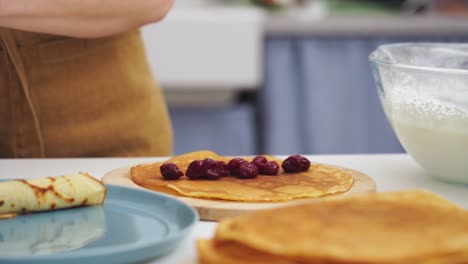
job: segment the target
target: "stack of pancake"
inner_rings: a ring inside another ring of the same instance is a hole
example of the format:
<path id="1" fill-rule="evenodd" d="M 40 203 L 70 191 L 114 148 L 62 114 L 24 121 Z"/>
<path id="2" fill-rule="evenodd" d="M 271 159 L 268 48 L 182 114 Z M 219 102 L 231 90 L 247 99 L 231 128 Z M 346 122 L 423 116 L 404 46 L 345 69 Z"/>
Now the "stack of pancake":
<path id="1" fill-rule="evenodd" d="M 261 211 L 222 221 L 219 225 L 214 238 L 210 240 L 198 240 L 199 261 L 203 264 L 236 264 L 240 263 L 275 264 L 290 264 L 294 263 L 309 264 L 342 263 L 365 264 L 378 263 L 407 264 L 411 263 L 428 264 L 468 264 L 468 211 L 453 204 L 429 192 L 418 190 L 401 192 L 383 193 L 343 198 L 328 199 L 318 202 Z"/>

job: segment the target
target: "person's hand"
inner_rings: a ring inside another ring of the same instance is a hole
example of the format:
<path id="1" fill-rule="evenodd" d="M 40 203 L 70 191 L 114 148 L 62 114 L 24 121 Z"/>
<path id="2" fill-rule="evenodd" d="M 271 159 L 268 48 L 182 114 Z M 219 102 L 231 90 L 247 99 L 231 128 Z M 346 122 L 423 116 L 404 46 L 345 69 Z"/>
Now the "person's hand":
<path id="1" fill-rule="evenodd" d="M 160 21 L 167 15 L 173 4 L 174 0 L 135 0 L 131 1 L 111 0 L 37 0 L 33 1 L 29 0 L 0 0 L 0 27 L 8 27 L 22 30 L 85 38 L 103 37 L 136 28 L 151 23 Z"/>

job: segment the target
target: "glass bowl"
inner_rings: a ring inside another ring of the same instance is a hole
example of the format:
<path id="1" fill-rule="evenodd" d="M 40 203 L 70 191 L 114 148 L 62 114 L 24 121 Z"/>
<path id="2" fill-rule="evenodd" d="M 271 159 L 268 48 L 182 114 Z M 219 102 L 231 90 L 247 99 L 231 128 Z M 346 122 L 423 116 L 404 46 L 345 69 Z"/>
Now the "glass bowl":
<path id="1" fill-rule="evenodd" d="M 432 176 L 451 182 L 468 183 L 468 44 L 424 43 L 399 43 L 379 46 L 370 56 L 370 61 L 373 74 L 382 106 L 389 121 L 400 142 L 408 153 Z"/>

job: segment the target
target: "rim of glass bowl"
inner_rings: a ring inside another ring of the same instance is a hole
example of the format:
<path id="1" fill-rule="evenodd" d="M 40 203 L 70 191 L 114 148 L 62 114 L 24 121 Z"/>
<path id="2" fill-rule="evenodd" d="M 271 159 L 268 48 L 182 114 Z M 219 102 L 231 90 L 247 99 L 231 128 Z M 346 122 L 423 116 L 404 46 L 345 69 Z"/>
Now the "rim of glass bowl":
<path id="1" fill-rule="evenodd" d="M 384 44 L 380 46 L 369 55 L 369 60 L 378 64 L 395 68 L 432 73 L 448 74 L 463 75 L 468 75 L 468 70 L 462 69 L 456 69 L 442 68 L 422 66 L 418 66 L 400 63 L 397 63 L 382 59 L 377 57 L 376 54 L 381 48 L 387 47 L 391 47 L 414 46 L 421 46 L 419 47 L 428 46 L 434 46 L 463 47 L 468 48 L 468 44 L 462 43 L 452 43 L 430 42 L 432 43 L 424 42 L 407 42 L 403 43 Z"/>

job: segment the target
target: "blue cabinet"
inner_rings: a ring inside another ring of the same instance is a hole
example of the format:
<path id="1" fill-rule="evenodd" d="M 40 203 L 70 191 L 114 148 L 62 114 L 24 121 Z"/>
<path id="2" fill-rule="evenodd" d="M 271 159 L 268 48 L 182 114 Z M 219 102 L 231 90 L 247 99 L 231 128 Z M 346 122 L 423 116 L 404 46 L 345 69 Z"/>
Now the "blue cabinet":
<path id="1" fill-rule="evenodd" d="M 404 152 L 388 123 L 381 107 L 367 57 L 378 46 L 384 43 L 418 41 L 447 42 L 468 42 L 468 37 L 384 37 L 372 36 L 350 37 L 301 37 L 296 35 L 291 37 L 279 36 L 271 36 L 265 39 L 264 83 L 257 95 L 258 105 L 248 102 L 219 107 L 199 108 L 172 107 L 170 111 L 175 135 L 175 154 L 202 149 L 209 149 L 224 155 L 251 155 L 260 153 L 277 154 L 341 154 L 364 153 L 393 153 Z"/>
<path id="2" fill-rule="evenodd" d="M 174 107 L 170 108 L 170 113 L 173 125 L 175 145 L 174 148 L 174 154 L 180 154 L 191 151 L 204 149 L 214 151 L 219 154 L 224 155 L 251 155 L 256 153 L 257 149 L 254 113 L 254 109 L 253 105 L 245 103 L 230 105 L 220 107 L 200 108 L 194 108 Z"/>
<path id="3" fill-rule="evenodd" d="M 368 55 L 380 44 L 395 42 L 422 41 L 449 42 L 468 42 L 468 37 L 378 37 L 374 36 L 352 37 L 289 37 L 273 36 L 266 39 L 265 82 L 260 97 L 263 128 L 264 134 L 259 138 L 263 139 L 264 152 L 275 154 L 302 153 L 313 154 L 360 153 L 388 153 L 404 151 L 390 127 L 381 108 L 368 60 Z"/>

